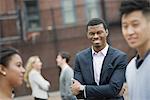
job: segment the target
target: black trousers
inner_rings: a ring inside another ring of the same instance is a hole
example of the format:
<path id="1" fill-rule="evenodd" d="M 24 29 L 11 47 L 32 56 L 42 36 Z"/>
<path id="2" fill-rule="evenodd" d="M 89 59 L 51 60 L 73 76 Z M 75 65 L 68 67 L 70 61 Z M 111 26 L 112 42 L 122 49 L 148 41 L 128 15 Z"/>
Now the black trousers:
<path id="1" fill-rule="evenodd" d="M 49 100 L 47 99 L 43 99 L 34 97 L 34 100 Z"/>

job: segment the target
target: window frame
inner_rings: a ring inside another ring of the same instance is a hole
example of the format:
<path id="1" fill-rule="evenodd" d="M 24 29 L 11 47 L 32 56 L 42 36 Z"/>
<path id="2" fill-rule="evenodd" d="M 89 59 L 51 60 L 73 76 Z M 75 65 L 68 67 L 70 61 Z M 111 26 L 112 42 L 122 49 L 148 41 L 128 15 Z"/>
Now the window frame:
<path id="1" fill-rule="evenodd" d="M 40 31 L 41 30 L 41 26 L 40 15 L 39 2 L 39 0 L 24 0 L 23 2 L 24 4 L 24 9 L 25 7 L 24 11 L 25 9 L 24 13 L 24 17 L 26 17 L 22 20 L 25 21 L 25 30 L 28 32 Z M 33 14 L 31 17 L 31 15 L 29 16 L 28 12 L 28 8 L 26 2 L 33 2 L 34 1 L 38 4 L 36 4 L 37 6 L 36 5 L 36 10 L 37 11 L 33 12 L 37 14 Z M 32 22 L 35 21 L 36 21 L 36 23 L 37 27 L 34 27 L 30 28 L 31 21 L 30 23 L 31 20 Z"/>
<path id="2" fill-rule="evenodd" d="M 65 15 L 66 10 L 65 7 L 67 6 L 64 6 L 64 1 L 66 2 L 69 0 L 65 0 L 67 1 L 63 0 L 62 0 L 61 5 L 62 9 L 63 23 L 64 24 L 69 25 L 67 24 L 71 25 L 69 24 L 73 25 L 76 24 L 77 18 L 76 19 L 76 15 L 75 11 L 76 13 L 75 6 L 75 0 L 71 0 L 72 2 L 72 9 L 67 11 L 72 12 L 73 16 L 73 20 L 75 21 L 71 22 L 67 22 L 67 18 L 68 19 L 66 15 L 68 14 Z"/>

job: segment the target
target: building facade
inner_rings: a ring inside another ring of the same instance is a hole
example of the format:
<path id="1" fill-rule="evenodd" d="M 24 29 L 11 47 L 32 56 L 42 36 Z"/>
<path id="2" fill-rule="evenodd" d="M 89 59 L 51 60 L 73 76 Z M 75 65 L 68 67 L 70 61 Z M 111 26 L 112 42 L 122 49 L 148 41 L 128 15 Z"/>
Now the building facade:
<path id="1" fill-rule="evenodd" d="M 109 25 L 110 34 L 109 35 L 109 41 L 111 45 L 128 53 L 130 59 L 136 52 L 130 48 L 129 48 L 122 36 L 120 28 L 120 22 L 119 13 L 118 8 L 119 10 L 120 1 L 116 0 L 59 0 L 0 0 L 0 46 L 11 46 L 15 47 L 21 51 L 24 62 L 32 55 L 38 55 L 42 59 L 43 65 L 42 73 L 46 79 L 50 81 L 51 85 L 51 91 L 57 91 L 59 84 L 59 74 L 60 70 L 57 66 L 55 61 L 58 51 L 67 51 L 71 53 L 72 57 L 70 64 L 73 68 L 73 63 L 75 54 L 81 50 L 88 47 L 89 43 L 86 37 L 86 24 L 91 18 L 98 17 L 103 18 Z M 15 89 L 16 96 L 25 95 L 30 94 L 30 89 L 26 88 L 25 83 L 20 87 Z"/>

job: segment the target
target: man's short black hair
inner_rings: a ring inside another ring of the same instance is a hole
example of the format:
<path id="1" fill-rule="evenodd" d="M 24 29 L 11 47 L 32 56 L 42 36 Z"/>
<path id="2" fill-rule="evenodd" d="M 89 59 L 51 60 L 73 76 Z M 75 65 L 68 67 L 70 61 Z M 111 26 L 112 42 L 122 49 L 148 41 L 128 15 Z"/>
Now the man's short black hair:
<path id="1" fill-rule="evenodd" d="M 144 13 L 142 14 L 149 14 L 150 12 L 150 1 L 148 0 L 124 0 L 121 2 L 120 11 L 121 16 L 122 18 L 123 14 L 128 14 L 132 12 L 138 10 L 136 11 L 140 10 Z"/>
<path id="2" fill-rule="evenodd" d="M 71 57 L 69 53 L 65 51 L 60 51 L 59 54 L 63 59 L 66 59 L 66 62 L 69 63 Z"/>
<path id="3" fill-rule="evenodd" d="M 103 24 L 103 25 L 106 31 L 108 28 L 105 22 L 103 22 L 105 21 L 99 18 L 94 18 L 90 20 L 87 25 L 86 30 L 88 30 L 88 26 L 92 26 L 96 25 Z"/>

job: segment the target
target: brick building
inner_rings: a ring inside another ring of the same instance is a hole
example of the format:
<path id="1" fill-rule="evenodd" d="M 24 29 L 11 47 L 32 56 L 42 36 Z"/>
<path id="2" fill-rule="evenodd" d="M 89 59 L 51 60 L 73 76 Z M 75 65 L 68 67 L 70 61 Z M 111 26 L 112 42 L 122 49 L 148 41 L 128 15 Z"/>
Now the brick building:
<path id="1" fill-rule="evenodd" d="M 118 9 L 120 4 L 120 0 L 0 0 L 0 46 L 11 46 L 15 47 L 21 51 L 24 62 L 26 62 L 27 58 L 33 55 L 38 55 L 42 58 L 43 66 L 42 73 L 46 79 L 48 79 L 51 83 L 51 91 L 55 91 L 58 90 L 59 82 L 59 73 L 60 69 L 56 65 L 55 59 L 58 51 L 63 50 L 67 51 L 71 53 L 72 57 L 70 64 L 73 66 L 74 57 L 77 52 L 89 46 L 89 43 L 86 37 L 86 33 L 85 26 L 88 20 L 94 17 L 99 17 L 104 19 L 109 25 L 110 34 L 109 35 L 109 43 L 113 46 L 124 51 L 129 54 L 129 60 L 135 53 L 135 51 L 128 47 L 122 36 L 120 28 L 120 22 L 119 13 Z M 30 94 L 30 89 L 26 89 L 25 83 L 20 87 L 15 89 L 16 96 Z"/>

